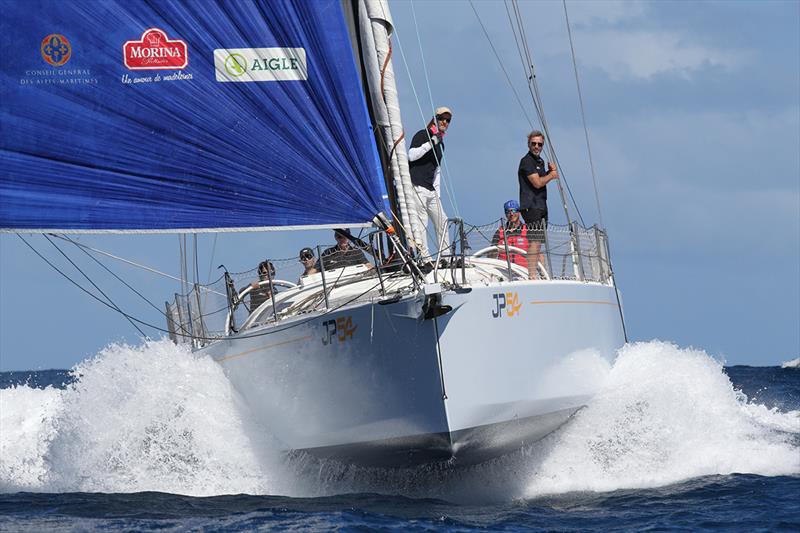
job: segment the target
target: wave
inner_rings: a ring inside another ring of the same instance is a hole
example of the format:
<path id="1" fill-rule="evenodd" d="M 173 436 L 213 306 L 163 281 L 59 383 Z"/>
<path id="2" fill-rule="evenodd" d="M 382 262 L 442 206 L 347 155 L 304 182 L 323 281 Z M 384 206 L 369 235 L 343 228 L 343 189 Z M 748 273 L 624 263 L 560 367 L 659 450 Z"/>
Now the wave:
<path id="1" fill-rule="evenodd" d="M 298 456 L 286 458 L 266 427 L 257 424 L 216 363 L 164 340 L 137 346 L 113 345 L 71 370 L 75 380 L 62 389 L 38 389 L 23 385 L 0 390 L 0 492 L 126 492 L 156 491 L 197 496 L 240 493 L 309 496 L 366 491 L 461 500 L 509 499 L 575 491 L 598 491 L 659 486 L 706 475 L 744 473 L 770 476 L 800 473 L 800 411 L 782 411 L 753 402 L 732 386 L 720 363 L 699 350 L 683 349 L 658 341 L 628 345 L 621 350 L 600 392 L 567 426 L 537 444 L 502 459 L 467 469 L 454 469 L 445 464 L 407 471 L 364 469 Z"/>
<path id="2" fill-rule="evenodd" d="M 721 364 L 700 350 L 682 349 L 670 343 L 655 341 L 628 345 L 621 350 L 603 389 L 566 429 L 551 437 L 550 452 L 542 461 L 526 491 L 529 496 L 570 491 L 600 491 L 661 486 L 701 476 L 720 474 L 745 473 L 773 476 L 800 473 L 800 411 L 782 412 L 749 402 L 747 397 L 733 387 Z"/>
<path id="3" fill-rule="evenodd" d="M 113 345 L 72 369 L 76 381 L 63 390 L 49 388 L 38 390 L 23 386 L 0 390 L 0 402 L 4 404 L 0 442 L 0 490 L 5 492 L 28 491 L 65 492 L 123 492 L 156 491 L 196 495 L 235 493 L 268 493 L 276 488 L 270 485 L 269 459 L 262 453 L 269 446 L 258 446 L 260 437 L 246 426 L 250 417 L 218 365 L 208 358 L 196 358 L 188 350 L 160 340 L 137 347 Z"/>
<path id="4" fill-rule="evenodd" d="M 781 368 L 800 368 L 800 357 L 798 357 L 798 358 L 783 362 L 781 365 Z"/>

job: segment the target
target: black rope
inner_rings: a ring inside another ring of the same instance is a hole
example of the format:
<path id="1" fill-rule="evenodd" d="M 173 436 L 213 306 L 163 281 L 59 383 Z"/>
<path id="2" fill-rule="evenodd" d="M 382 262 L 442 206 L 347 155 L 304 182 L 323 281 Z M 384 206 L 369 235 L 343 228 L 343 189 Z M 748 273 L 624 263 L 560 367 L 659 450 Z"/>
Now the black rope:
<path id="1" fill-rule="evenodd" d="M 516 25 L 512 19 L 507 2 L 503 2 L 507 16 L 513 34 L 519 57 L 528 81 L 528 88 L 531 95 L 534 108 L 544 129 L 548 129 L 545 123 L 544 115 L 541 103 L 537 100 L 538 92 L 534 94 L 531 84 L 535 84 L 535 75 L 533 71 L 532 58 L 528 49 L 524 42 L 526 38 L 522 29 L 523 25 L 521 15 L 515 3 L 514 6 L 515 17 L 517 21 Z M 504 66 L 486 29 L 471 0 L 470 4 L 489 44 L 504 73 L 509 84 L 529 123 L 533 127 L 532 121 L 522 105 Z M 561 179 L 565 186 L 570 199 L 582 224 L 585 225 L 582 215 L 566 178 L 561 174 Z M 554 149 L 552 150 L 552 156 L 555 162 L 561 170 L 560 175 L 563 170 Z M 520 27 L 519 36 L 516 27 Z"/>
<path id="2" fill-rule="evenodd" d="M 566 178 L 563 174 L 563 169 L 554 148 L 548 125 L 544 115 L 542 99 L 536 82 L 534 70 L 533 59 L 528 44 L 521 13 L 516 1 L 512 0 L 512 6 L 515 16 L 521 42 L 517 41 L 517 35 L 512 22 L 511 25 L 515 37 L 515 41 L 521 60 L 524 60 L 523 67 L 528 75 L 528 88 L 532 98 L 535 109 L 549 140 L 552 158 L 560 170 L 560 181 L 565 187 L 573 206 L 582 225 L 586 226 L 579 208 Z M 508 9 L 506 4 L 506 9 L 508 14 Z"/>
<path id="3" fill-rule="evenodd" d="M 73 240 L 63 235 L 53 235 L 53 236 L 64 240 L 74 245 L 110 274 L 133 292 L 166 318 L 166 313 L 133 287 L 112 271 L 105 265 Z"/>
<path id="4" fill-rule="evenodd" d="M 63 235 L 52 235 L 52 236 L 66 241 L 74 245 L 88 256 L 115 278 L 155 309 L 159 314 L 163 316 L 165 320 L 169 320 L 170 318 L 165 311 L 154 304 L 146 297 L 112 271 L 105 265 L 86 250 L 77 242 Z M 179 327 L 183 335 L 190 334 L 183 325 L 179 323 Z M 208 315 L 201 314 L 201 319 Z M 213 313 L 219 312 L 218 310 Z"/>
<path id="5" fill-rule="evenodd" d="M 483 32 L 486 37 L 495 56 L 517 101 L 530 126 L 533 127 L 533 123 L 519 96 L 501 59 L 480 17 L 477 12 L 472 0 L 468 1 L 472 9 L 475 14 Z"/>
<path id="6" fill-rule="evenodd" d="M 156 330 L 168 333 L 168 331 L 138 319 L 132 316 L 104 301 L 76 282 L 47 259 L 39 252 L 23 237 L 19 234 L 16 234 L 32 251 L 63 277 L 82 291 L 100 303 L 121 314 L 128 319 Z"/>
<path id="7" fill-rule="evenodd" d="M 45 239 L 81 274 L 97 290 L 103 295 L 111 306 L 111 307 L 121 313 L 121 309 L 114 302 L 87 274 L 55 243 L 51 239 L 49 235 L 44 235 Z M 148 337 L 134 322 L 129 319 L 128 320 L 131 324 L 140 334 L 146 338 Z"/>
<path id="8" fill-rule="evenodd" d="M 135 322 L 153 329 L 157 331 L 170 334 L 169 330 L 154 325 L 134 317 L 104 301 L 75 281 L 57 267 L 32 246 L 22 235 L 16 234 L 35 254 L 63 277 L 82 291 L 100 303 L 124 316 L 127 320 Z M 341 304 L 326 311 L 320 315 L 311 317 L 282 328 L 248 335 L 241 335 L 236 338 L 255 338 L 269 335 L 291 329 L 328 315 L 357 300 L 380 286 L 380 282 L 363 292 L 346 301 Z M 220 340 L 220 337 L 214 337 L 192 336 L 193 339 L 212 341 Z M 142 333 L 147 338 L 148 336 Z"/>

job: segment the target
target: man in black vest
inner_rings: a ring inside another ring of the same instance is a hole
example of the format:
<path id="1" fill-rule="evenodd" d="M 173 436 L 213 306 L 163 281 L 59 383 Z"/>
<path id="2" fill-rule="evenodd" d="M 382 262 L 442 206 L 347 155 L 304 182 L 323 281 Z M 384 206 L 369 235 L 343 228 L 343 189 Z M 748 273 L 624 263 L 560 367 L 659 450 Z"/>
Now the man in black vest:
<path id="1" fill-rule="evenodd" d="M 538 275 L 537 270 L 537 264 L 542 260 L 540 252 L 541 248 L 541 243 L 545 242 L 545 234 L 548 218 L 546 184 L 559 177 L 557 169 L 553 163 L 549 163 L 545 171 L 545 161 L 540 157 L 544 144 L 544 133 L 534 129 L 528 136 L 528 153 L 521 159 L 518 170 L 518 178 L 520 189 L 520 197 L 521 215 L 531 231 L 527 234 L 530 244 L 527 257 L 528 261 L 529 279 L 536 279 Z"/>
<path id="2" fill-rule="evenodd" d="M 444 145 L 443 138 L 452 118 L 452 111 L 446 107 L 440 107 L 435 110 L 435 115 L 424 129 L 420 130 L 413 136 L 408 153 L 409 168 L 414 191 L 413 197 L 415 201 L 420 229 L 425 233 L 421 244 L 420 253 L 423 258 L 430 259 L 430 253 L 427 246 L 427 227 L 429 216 L 433 222 L 436 236 L 437 248 L 442 239 L 446 227 L 447 217 L 442 207 L 439 188 L 441 171 L 440 167 L 444 152 Z"/>

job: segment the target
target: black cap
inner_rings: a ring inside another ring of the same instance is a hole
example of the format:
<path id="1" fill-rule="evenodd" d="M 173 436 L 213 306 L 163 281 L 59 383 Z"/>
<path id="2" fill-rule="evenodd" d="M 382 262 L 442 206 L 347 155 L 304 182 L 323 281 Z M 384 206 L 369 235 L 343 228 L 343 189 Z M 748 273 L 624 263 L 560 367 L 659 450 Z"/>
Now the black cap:
<path id="1" fill-rule="evenodd" d="M 347 237 L 353 237 L 348 229 L 339 228 L 335 228 L 334 231 L 335 235 L 341 235 Z"/>
<path id="2" fill-rule="evenodd" d="M 300 258 L 307 257 L 314 257 L 314 254 L 312 249 L 308 247 L 305 247 L 300 250 L 299 255 Z"/>

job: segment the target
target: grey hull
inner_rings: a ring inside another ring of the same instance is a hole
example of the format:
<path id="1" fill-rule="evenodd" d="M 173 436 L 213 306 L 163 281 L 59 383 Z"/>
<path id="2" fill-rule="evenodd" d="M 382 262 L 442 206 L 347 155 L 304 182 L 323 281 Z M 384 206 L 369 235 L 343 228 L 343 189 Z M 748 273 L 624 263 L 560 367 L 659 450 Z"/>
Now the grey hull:
<path id="1" fill-rule="evenodd" d="M 469 466 L 481 463 L 515 451 L 540 440 L 555 431 L 568 421 L 579 407 L 538 416 L 470 428 L 450 433 L 446 432 L 418 435 L 333 446 L 328 446 L 296 450 L 321 459 L 328 459 L 364 467 L 411 468 L 426 464 L 447 462 L 456 467 Z"/>
<path id="2" fill-rule="evenodd" d="M 424 298 L 406 297 L 384 305 L 379 302 L 363 302 L 320 315 L 310 315 L 248 330 L 246 335 L 233 335 L 202 350 L 222 365 L 253 418 L 285 449 L 362 465 L 400 467 L 452 460 L 460 466 L 485 461 L 535 441 L 554 431 L 591 398 L 601 385 L 617 349 L 624 343 L 614 289 L 597 283 L 555 282 L 475 285 L 470 292 L 442 292 L 441 304 L 450 310 L 434 318 L 425 318 Z M 508 302 L 506 309 L 498 309 L 499 294 Z"/>

